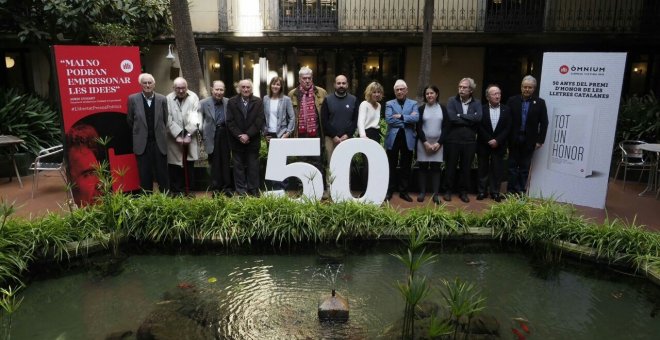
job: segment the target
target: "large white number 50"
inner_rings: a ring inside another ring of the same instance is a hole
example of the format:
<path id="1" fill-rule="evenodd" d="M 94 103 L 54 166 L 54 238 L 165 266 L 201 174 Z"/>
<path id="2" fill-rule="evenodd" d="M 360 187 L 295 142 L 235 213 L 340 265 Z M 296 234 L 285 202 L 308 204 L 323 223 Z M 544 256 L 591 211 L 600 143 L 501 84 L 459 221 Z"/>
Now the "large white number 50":
<path id="1" fill-rule="evenodd" d="M 381 145 L 369 139 L 353 138 L 340 143 L 336 148 L 330 161 L 330 192 L 335 203 L 347 200 L 378 204 L 382 203 L 386 194 L 389 178 L 389 169 L 386 155 Z M 303 197 L 319 200 L 322 196 L 323 190 L 323 184 L 321 172 L 310 164 L 302 162 L 286 163 L 288 156 L 320 156 L 320 140 L 315 138 L 294 138 L 292 139 L 271 139 L 265 176 L 265 180 L 281 181 L 288 177 L 294 177 L 299 178 L 303 186 Z M 350 191 L 350 166 L 352 158 L 357 153 L 363 153 L 369 161 L 368 187 L 362 198 L 354 198 Z"/>

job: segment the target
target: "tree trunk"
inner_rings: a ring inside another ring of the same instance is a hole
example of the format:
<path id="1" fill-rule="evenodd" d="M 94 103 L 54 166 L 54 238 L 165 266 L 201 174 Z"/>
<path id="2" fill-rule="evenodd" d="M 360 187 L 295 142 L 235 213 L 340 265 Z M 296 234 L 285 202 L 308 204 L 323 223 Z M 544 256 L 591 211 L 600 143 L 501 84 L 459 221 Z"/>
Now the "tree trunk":
<path id="1" fill-rule="evenodd" d="M 424 88 L 430 83 L 432 60 L 432 33 L 434 17 L 434 0 L 424 0 L 423 36 L 420 67 L 418 81 L 418 87 L 417 92 L 418 100 L 424 99 Z"/>
<path id="2" fill-rule="evenodd" d="M 170 0 L 170 10 L 172 15 L 172 19 L 175 38 L 175 42 L 183 77 L 187 80 L 189 89 L 198 94 L 200 98 L 204 98 L 208 96 L 207 86 L 203 82 L 202 70 L 200 65 L 198 52 L 193 34 L 188 1 L 186 0 Z"/>

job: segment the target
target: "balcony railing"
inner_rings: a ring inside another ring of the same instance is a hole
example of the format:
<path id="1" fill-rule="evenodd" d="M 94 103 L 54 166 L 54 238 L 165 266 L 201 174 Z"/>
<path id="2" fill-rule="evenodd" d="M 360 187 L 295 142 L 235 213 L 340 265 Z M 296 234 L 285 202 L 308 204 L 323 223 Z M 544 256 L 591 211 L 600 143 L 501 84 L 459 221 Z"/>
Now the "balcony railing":
<path id="1" fill-rule="evenodd" d="M 650 0 L 435 0 L 433 31 L 468 32 L 613 32 L 622 33 L 653 32 L 660 29 L 660 1 Z M 418 32 L 422 30 L 424 0 L 234 0 L 226 0 L 226 22 L 220 22 L 221 30 L 232 32 L 343 31 L 383 31 Z"/>
<path id="2" fill-rule="evenodd" d="M 300 30 L 309 30 L 322 31 L 329 30 L 336 31 L 338 27 L 337 0 L 281 0 L 278 10 L 279 16 L 279 31 Z"/>

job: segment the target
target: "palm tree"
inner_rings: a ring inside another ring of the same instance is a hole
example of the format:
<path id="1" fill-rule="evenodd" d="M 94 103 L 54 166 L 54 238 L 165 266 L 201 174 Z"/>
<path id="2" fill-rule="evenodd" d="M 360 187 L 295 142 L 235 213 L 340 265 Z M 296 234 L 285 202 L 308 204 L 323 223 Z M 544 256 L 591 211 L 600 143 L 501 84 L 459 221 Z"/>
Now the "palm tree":
<path id="1" fill-rule="evenodd" d="M 418 92 L 417 90 L 418 99 L 422 99 L 424 96 L 424 87 L 429 84 L 431 71 L 432 57 L 432 33 L 434 17 L 434 0 L 424 0 L 424 7 L 423 30 L 423 37 L 422 46 L 420 67 L 418 81 Z"/>
<path id="2" fill-rule="evenodd" d="M 181 68 L 183 76 L 187 81 L 190 90 L 198 94 L 201 99 L 208 96 L 207 86 L 203 82 L 202 72 L 198 52 L 193 34 L 189 9 L 187 0 L 170 0 L 170 11 L 172 15 L 172 19 L 176 44 Z"/>

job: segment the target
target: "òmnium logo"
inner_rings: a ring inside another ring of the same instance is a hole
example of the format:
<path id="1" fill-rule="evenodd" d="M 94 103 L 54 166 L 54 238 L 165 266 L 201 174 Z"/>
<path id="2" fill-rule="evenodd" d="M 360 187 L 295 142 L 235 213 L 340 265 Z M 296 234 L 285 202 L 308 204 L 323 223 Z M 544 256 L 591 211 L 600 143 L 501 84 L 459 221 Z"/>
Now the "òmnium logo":
<path id="1" fill-rule="evenodd" d="M 565 74 L 570 72 L 571 75 L 582 75 L 603 76 L 606 71 L 606 67 L 597 65 L 593 66 L 575 65 L 571 65 L 570 67 L 566 65 L 562 65 L 559 69 L 560 73 Z"/>
<path id="2" fill-rule="evenodd" d="M 120 66 L 120 67 L 125 73 L 129 73 L 133 71 L 134 66 L 131 60 L 126 59 L 126 60 L 121 61 Z"/>

